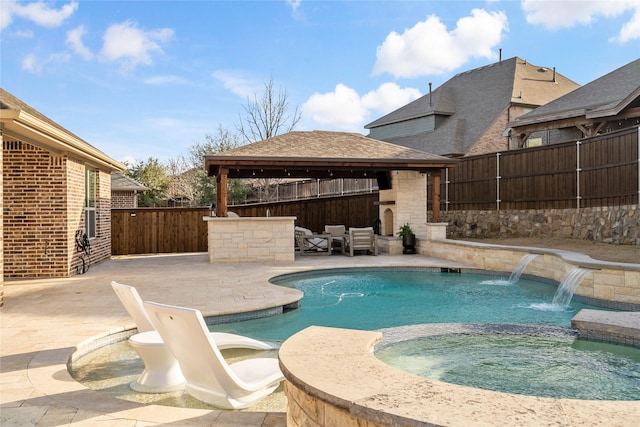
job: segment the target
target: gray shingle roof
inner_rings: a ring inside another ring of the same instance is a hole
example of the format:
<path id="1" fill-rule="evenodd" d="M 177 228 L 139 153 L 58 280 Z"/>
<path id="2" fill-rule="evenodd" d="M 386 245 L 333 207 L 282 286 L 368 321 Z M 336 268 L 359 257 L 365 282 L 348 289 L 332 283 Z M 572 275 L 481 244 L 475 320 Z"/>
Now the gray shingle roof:
<path id="1" fill-rule="evenodd" d="M 516 57 L 503 61 L 460 73 L 432 92 L 364 126 L 369 129 L 435 114 L 442 115 L 442 122 L 437 125 L 435 130 L 417 134 L 385 139 L 390 142 L 423 151 L 444 155 L 462 155 L 470 148 L 491 124 L 512 104 L 535 107 L 558 97 L 578 87 L 576 83 L 557 73 L 553 82 L 554 72 L 547 68 L 531 64 L 522 59 Z"/>
<path id="2" fill-rule="evenodd" d="M 205 156 L 205 166 L 210 176 L 218 175 L 220 168 L 228 168 L 228 178 L 301 178 L 305 179 L 318 178 L 347 178 L 372 177 L 374 173 L 391 170 L 409 170 L 428 171 L 454 165 L 456 161 L 445 157 L 369 138 L 357 133 L 321 131 L 294 131 L 211 156 Z"/>
<path id="3" fill-rule="evenodd" d="M 640 59 L 637 59 L 573 91 L 538 108 L 531 112 L 521 116 L 512 123 L 514 127 L 521 125 L 550 121 L 565 118 L 588 116 L 592 118 L 617 114 L 640 96 Z"/>
<path id="4" fill-rule="evenodd" d="M 425 161 L 450 161 L 450 159 L 437 155 L 420 151 L 373 139 L 357 133 L 324 131 L 294 131 L 220 153 L 214 157 L 259 157 L 263 158 L 296 159 L 304 158 L 309 159 L 364 160 L 384 160 L 401 159 Z"/>
<path id="5" fill-rule="evenodd" d="M 111 191 L 143 191 L 148 190 L 148 188 L 129 177 L 119 172 L 111 172 Z"/>

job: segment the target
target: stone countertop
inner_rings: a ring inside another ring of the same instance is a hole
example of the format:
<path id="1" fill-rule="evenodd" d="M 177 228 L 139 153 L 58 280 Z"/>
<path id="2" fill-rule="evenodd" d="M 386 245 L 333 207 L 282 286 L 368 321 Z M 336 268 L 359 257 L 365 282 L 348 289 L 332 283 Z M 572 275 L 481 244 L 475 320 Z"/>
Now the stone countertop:
<path id="1" fill-rule="evenodd" d="M 600 426 L 635 426 L 640 416 L 640 401 L 591 401 L 545 398 L 502 393 L 443 383 L 402 372 L 379 361 L 372 353 L 372 348 L 382 337 L 381 332 L 349 330 L 312 326 L 289 338 L 282 346 L 279 353 L 281 367 L 287 380 L 310 396 L 345 410 L 355 417 L 382 425 L 431 426 Z"/>

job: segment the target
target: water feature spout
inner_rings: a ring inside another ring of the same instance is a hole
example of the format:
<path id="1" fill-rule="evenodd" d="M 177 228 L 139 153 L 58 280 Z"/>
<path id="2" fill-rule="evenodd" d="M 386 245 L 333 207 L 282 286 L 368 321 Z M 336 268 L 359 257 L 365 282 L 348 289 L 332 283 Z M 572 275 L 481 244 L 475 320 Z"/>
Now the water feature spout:
<path id="1" fill-rule="evenodd" d="M 536 254 L 527 254 L 522 257 L 520 261 L 511 274 L 509 280 L 509 284 L 513 284 L 517 283 L 520 277 L 526 268 L 533 259 L 539 255 Z"/>
<path id="2" fill-rule="evenodd" d="M 595 270 L 582 267 L 576 267 L 569 271 L 558 288 L 553 298 L 552 303 L 565 307 L 569 305 L 574 294 L 580 284 L 587 275 Z"/>

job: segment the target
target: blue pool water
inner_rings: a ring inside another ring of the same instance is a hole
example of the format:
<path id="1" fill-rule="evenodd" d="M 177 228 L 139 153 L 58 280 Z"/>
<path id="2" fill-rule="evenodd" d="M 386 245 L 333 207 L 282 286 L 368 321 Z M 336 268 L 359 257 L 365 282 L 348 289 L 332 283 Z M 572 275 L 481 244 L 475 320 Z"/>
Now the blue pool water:
<path id="1" fill-rule="evenodd" d="M 552 335 L 537 336 L 530 333 L 523 335 L 505 333 L 491 334 L 479 334 L 467 333 L 425 337 L 396 343 L 375 352 L 376 357 L 390 365 L 413 374 L 445 382 L 503 392 L 545 397 L 599 400 L 640 400 L 640 349 L 593 341 L 577 340 L 570 336 Z"/>
<path id="2" fill-rule="evenodd" d="M 509 284 L 507 277 L 471 273 L 455 274 L 407 269 L 403 270 L 370 269 L 366 270 L 335 270 L 310 274 L 287 275 L 273 280 L 277 285 L 293 287 L 305 292 L 299 309 L 277 316 L 226 324 L 211 325 L 210 330 L 231 332 L 266 340 L 282 340 L 311 325 L 367 330 L 373 330 L 403 325 L 430 323 L 490 323 L 535 324 L 570 326 L 570 320 L 582 308 L 597 308 L 574 302 L 567 307 L 551 304 L 557 286 L 541 282 L 521 278 L 517 284 Z"/>

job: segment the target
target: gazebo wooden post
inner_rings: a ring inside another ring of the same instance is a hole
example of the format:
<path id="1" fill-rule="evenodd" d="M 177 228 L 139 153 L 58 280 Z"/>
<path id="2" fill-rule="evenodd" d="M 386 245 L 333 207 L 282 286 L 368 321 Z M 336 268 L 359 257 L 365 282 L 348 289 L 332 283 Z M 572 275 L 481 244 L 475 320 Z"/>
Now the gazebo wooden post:
<path id="1" fill-rule="evenodd" d="M 220 167 L 216 176 L 216 216 L 223 217 L 227 217 L 227 207 L 228 185 L 227 187 L 228 179 L 228 168 Z"/>
<path id="2" fill-rule="evenodd" d="M 440 222 L 440 186 L 441 170 L 437 169 L 432 172 L 432 184 L 433 198 L 432 203 L 433 217 L 432 222 Z"/>

